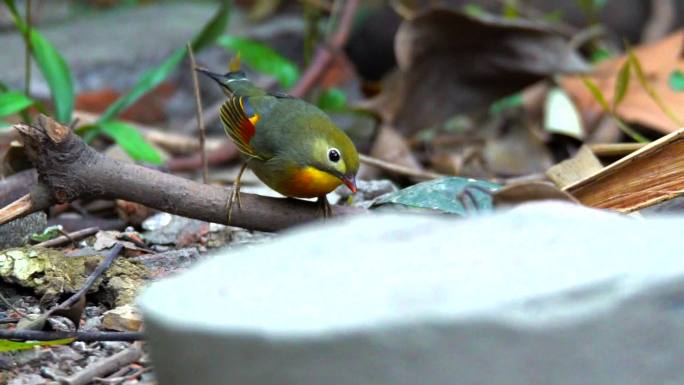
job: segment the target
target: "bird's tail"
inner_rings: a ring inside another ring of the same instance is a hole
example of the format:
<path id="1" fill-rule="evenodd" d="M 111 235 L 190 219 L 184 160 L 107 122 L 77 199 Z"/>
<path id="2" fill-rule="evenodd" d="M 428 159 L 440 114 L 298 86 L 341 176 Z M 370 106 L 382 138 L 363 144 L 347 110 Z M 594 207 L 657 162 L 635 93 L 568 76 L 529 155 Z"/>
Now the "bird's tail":
<path id="1" fill-rule="evenodd" d="M 220 83 L 226 95 L 240 97 L 265 95 L 264 91 L 256 86 L 248 79 L 243 71 L 232 71 L 225 74 L 221 82 Z"/>
<path id="2" fill-rule="evenodd" d="M 215 73 L 203 68 L 195 68 L 200 72 L 214 79 L 221 87 L 224 93 L 228 96 L 240 97 L 265 95 L 266 92 L 257 87 L 247 78 L 245 73 L 240 70 L 240 56 L 238 53 L 229 63 L 229 72 L 222 74 Z"/>

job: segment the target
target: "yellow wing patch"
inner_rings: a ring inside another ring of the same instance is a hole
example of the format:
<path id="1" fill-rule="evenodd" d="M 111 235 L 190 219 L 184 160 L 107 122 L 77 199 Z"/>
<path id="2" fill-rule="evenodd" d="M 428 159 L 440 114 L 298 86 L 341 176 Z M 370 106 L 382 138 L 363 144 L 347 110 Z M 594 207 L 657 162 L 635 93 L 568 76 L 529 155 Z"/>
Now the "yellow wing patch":
<path id="1" fill-rule="evenodd" d="M 236 145 L 240 151 L 246 155 L 258 158 L 260 157 L 249 143 L 256 132 L 256 124 L 260 117 L 253 111 L 245 97 L 232 97 L 221 106 L 220 113 L 220 117 L 226 132 Z"/>

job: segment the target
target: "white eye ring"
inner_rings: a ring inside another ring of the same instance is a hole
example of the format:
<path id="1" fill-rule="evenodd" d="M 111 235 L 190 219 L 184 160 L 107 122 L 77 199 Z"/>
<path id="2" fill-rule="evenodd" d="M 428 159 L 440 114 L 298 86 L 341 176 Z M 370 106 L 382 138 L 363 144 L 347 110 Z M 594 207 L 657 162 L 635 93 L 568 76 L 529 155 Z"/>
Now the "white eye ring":
<path id="1" fill-rule="evenodd" d="M 335 163 L 339 162 L 341 158 L 341 154 L 339 150 L 335 148 L 330 148 L 328 151 L 328 158 L 331 162 Z"/>

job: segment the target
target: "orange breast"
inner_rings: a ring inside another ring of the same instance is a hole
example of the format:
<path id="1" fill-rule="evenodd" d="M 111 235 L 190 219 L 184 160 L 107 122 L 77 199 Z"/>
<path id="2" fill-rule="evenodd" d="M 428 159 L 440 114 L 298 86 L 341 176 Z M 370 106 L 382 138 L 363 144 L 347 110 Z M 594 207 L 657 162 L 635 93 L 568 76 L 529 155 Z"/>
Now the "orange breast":
<path id="1" fill-rule="evenodd" d="M 306 167 L 293 172 L 292 177 L 281 193 L 288 196 L 303 198 L 312 198 L 326 195 L 336 188 L 342 183 L 340 179 L 326 172 L 317 169 L 313 167 Z"/>

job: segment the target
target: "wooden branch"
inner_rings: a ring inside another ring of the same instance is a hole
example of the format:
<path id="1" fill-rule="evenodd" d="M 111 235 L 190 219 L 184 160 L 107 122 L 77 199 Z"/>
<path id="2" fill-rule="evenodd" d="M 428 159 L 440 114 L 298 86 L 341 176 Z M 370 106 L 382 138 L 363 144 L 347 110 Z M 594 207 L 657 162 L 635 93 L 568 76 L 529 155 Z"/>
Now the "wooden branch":
<path id="1" fill-rule="evenodd" d="M 681 129 L 647 145 L 616 162 L 581 180 L 564 188 L 568 192 L 574 196 L 583 204 L 594 207 L 612 209 L 623 212 L 630 212 L 674 198 L 684 194 L 684 129 Z"/>
<path id="2" fill-rule="evenodd" d="M 67 385 L 85 385 L 92 382 L 97 377 L 103 376 L 113 372 L 120 368 L 139 360 L 142 357 L 143 353 L 142 349 L 135 343 L 134 345 L 113 355 L 95 362 L 89 365 L 81 371 L 67 378 L 61 378 L 60 383 Z"/>
<path id="3" fill-rule="evenodd" d="M 24 216 L 31 213 L 40 210 L 36 209 L 32 201 L 30 194 L 27 194 L 0 210 L 0 224 L 6 223 L 16 218 Z"/>
<path id="4" fill-rule="evenodd" d="M 39 182 L 26 197 L 0 210 L 0 224 L 35 211 L 43 210 L 55 203 L 65 203 L 80 198 L 97 198 L 124 199 L 170 213 L 201 220 L 263 231 L 276 231 L 319 218 L 317 207 L 313 202 L 291 199 L 270 198 L 241 192 L 241 207 L 233 210 L 231 224 L 227 220 L 227 201 L 230 195 L 230 189 L 198 183 L 154 170 L 121 162 L 104 156 L 88 146 L 67 128 L 47 117 L 39 116 L 37 126 L 18 124 L 14 126 L 20 133 L 28 155 L 38 171 Z M 336 206 L 332 209 L 334 214 L 358 212 L 356 208 Z"/>
<path id="5" fill-rule="evenodd" d="M 12 330 L 0 329 L 0 339 L 7 339 L 29 341 L 47 341 L 72 338 L 78 341 L 90 342 L 103 341 L 134 341 L 143 340 L 145 336 L 142 332 L 83 332 L 47 331 L 25 330 Z"/>

